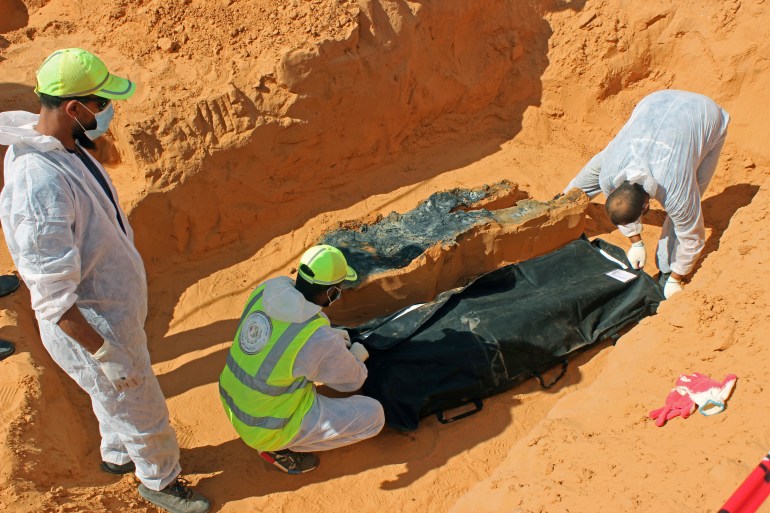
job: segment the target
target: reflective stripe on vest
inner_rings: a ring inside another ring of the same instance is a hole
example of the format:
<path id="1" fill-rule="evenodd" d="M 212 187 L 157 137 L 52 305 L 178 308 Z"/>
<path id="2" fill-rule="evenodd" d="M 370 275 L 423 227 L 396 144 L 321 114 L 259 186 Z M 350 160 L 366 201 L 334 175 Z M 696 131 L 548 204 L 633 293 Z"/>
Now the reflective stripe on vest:
<path id="1" fill-rule="evenodd" d="M 254 306 L 259 300 L 262 296 L 264 291 L 264 286 L 253 296 L 246 306 L 239 321 L 239 328 Z"/>
<path id="2" fill-rule="evenodd" d="M 285 418 L 265 417 L 254 417 L 241 410 L 235 403 L 220 383 L 219 387 L 220 395 L 232 412 L 232 413 L 238 420 L 251 427 L 260 427 L 260 428 L 277 430 L 282 429 L 287 425 L 290 419 Z"/>

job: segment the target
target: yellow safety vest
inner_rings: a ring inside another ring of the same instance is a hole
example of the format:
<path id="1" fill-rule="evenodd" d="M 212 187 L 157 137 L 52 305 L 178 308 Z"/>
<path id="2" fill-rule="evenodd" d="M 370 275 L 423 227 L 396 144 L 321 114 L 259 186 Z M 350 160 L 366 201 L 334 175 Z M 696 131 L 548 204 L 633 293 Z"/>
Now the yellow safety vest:
<path id="1" fill-rule="evenodd" d="M 311 335 L 320 327 L 329 325 L 329 320 L 318 314 L 301 323 L 282 322 L 271 318 L 263 312 L 262 298 L 265 287 L 263 283 L 250 296 L 242 316 L 224 368 L 220 376 L 219 387 L 221 400 L 229 419 L 244 442 L 257 450 L 264 451 L 276 450 L 286 447 L 298 433 L 303 419 L 315 400 L 315 386 L 304 377 L 293 377 L 292 371 L 296 357 Z"/>

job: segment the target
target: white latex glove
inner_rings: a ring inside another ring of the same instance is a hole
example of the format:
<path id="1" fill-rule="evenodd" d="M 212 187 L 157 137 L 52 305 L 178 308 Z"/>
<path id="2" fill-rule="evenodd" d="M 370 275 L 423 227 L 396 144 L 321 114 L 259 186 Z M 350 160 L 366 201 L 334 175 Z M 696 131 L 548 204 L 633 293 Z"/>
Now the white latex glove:
<path id="1" fill-rule="evenodd" d="M 109 342 L 105 340 L 103 345 L 93 356 L 99 363 L 104 373 L 116 390 L 122 391 L 139 385 L 139 381 L 134 368 L 127 354 L 117 351 Z"/>
<path id="2" fill-rule="evenodd" d="M 644 244 L 642 240 L 634 242 L 631 247 L 627 253 L 627 257 L 630 263 L 632 268 L 637 269 L 643 268 L 646 262 L 646 249 Z"/>
<path id="3" fill-rule="evenodd" d="M 346 346 L 349 350 L 351 346 L 351 342 L 349 334 L 346 330 L 335 328 L 331 328 L 331 330 L 335 332 L 338 335 L 342 337 L 345 341 Z"/>
<path id="4" fill-rule="evenodd" d="M 365 347 L 359 342 L 355 342 L 350 346 L 350 351 L 360 362 L 364 362 L 369 358 L 369 354 Z"/>
<path id="5" fill-rule="evenodd" d="M 682 291 L 683 289 L 681 282 L 671 277 L 669 277 L 666 282 L 664 288 L 664 296 L 667 300 L 673 295 L 678 292 Z"/>

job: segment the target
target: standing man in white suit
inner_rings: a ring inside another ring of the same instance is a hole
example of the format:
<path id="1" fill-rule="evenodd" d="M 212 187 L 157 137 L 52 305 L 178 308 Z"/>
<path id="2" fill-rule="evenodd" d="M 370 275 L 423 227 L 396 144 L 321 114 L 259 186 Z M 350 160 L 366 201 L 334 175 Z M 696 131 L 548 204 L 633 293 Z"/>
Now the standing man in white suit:
<path id="1" fill-rule="evenodd" d="M 705 229 L 701 206 L 701 198 L 713 176 L 726 136 L 730 116 L 709 97 L 685 91 L 665 90 L 653 93 L 642 99 L 618 134 L 600 153 L 593 157 L 565 189 L 580 188 L 591 198 L 603 191 L 607 196 L 605 207 L 610 219 L 631 242 L 628 258 L 634 268 L 645 266 L 647 254 L 640 235 L 642 230 L 641 216 L 648 211 L 651 197 L 662 204 L 667 214 L 656 254 L 658 268 L 665 277 L 664 293 L 666 298 L 682 290 L 682 279 L 691 272 L 705 245 Z"/>
<path id="2" fill-rule="evenodd" d="M 147 285 L 142 259 L 134 245 L 132 229 L 118 202 L 117 193 L 103 167 L 84 150 L 95 146 L 92 141 L 107 131 L 113 112 L 113 101 L 127 99 L 136 91 L 133 82 L 111 74 L 97 56 L 79 48 L 68 48 L 50 54 L 38 71 L 36 92 L 42 105 L 39 116 L 28 112 L 7 112 L 0 114 L 0 144 L 10 145 L 4 163 L 5 184 L 0 197 L 0 217 L 5 238 L 17 269 L 30 290 L 32 306 L 38 321 L 42 342 L 55 362 L 90 395 L 101 433 L 102 470 L 117 474 L 135 472 L 140 481 L 139 493 L 155 505 L 174 513 L 205 513 L 211 508 L 208 500 L 190 490 L 180 478 L 179 449 L 162 392 L 151 368 L 144 325 L 147 311 Z"/>

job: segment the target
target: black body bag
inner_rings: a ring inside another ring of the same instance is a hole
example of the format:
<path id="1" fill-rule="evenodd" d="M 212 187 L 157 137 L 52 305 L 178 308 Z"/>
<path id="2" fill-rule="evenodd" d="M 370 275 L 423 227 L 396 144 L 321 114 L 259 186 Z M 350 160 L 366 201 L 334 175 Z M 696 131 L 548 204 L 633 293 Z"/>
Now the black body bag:
<path id="1" fill-rule="evenodd" d="M 382 402 L 387 425 L 399 431 L 415 431 L 419 419 L 435 413 L 445 424 L 481 410 L 482 399 L 504 391 L 534 376 L 546 387 L 552 386 L 564 373 L 568 356 L 594 343 L 617 335 L 624 327 L 654 313 L 663 296 L 661 287 L 646 273 L 630 269 L 623 250 L 600 240 L 591 242 L 582 237 L 548 254 L 484 274 L 465 287 L 444 292 L 431 302 L 409 308 L 349 329 L 352 340 L 363 343 L 371 355 L 366 363 L 369 374 L 362 392 Z M 549 384 L 543 382 L 541 372 L 562 365 L 562 373 Z M 470 404 L 475 408 L 452 418 L 446 418 L 443 411 Z"/>

